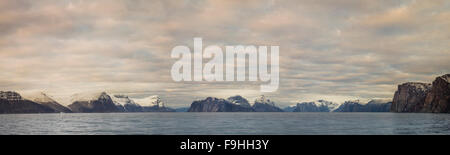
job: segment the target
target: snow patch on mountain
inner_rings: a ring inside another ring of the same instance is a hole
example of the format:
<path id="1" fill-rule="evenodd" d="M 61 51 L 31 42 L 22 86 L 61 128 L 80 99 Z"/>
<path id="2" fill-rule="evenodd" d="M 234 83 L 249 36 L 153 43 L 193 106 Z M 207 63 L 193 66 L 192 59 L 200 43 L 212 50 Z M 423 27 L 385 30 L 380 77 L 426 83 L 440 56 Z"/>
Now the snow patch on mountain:
<path id="1" fill-rule="evenodd" d="M 53 97 L 48 96 L 46 93 L 42 92 L 33 92 L 31 93 L 25 93 L 21 94 L 23 98 L 36 102 L 40 103 L 47 102 L 57 102 L 51 98 Z"/>
<path id="2" fill-rule="evenodd" d="M 408 82 L 404 84 L 410 86 L 417 88 L 415 89 L 418 89 L 424 91 L 429 90 L 431 88 L 431 84 L 429 83 L 413 82 Z"/>
<path id="3" fill-rule="evenodd" d="M 450 82 L 450 74 L 447 74 L 440 77 L 441 78 L 447 82 Z"/>
<path id="4" fill-rule="evenodd" d="M 263 95 L 262 95 L 254 101 L 256 102 L 254 103 L 267 104 L 273 106 L 275 106 L 275 102 L 271 101 L 270 99 Z"/>
<path id="5" fill-rule="evenodd" d="M 328 108 L 330 112 L 336 109 L 341 105 L 339 104 L 334 102 L 323 100 L 316 100 L 318 101 L 304 102 L 300 102 L 297 104 L 312 104 L 316 106 L 317 107 L 326 107 Z"/>
<path id="6" fill-rule="evenodd" d="M 378 99 L 373 99 L 368 102 L 369 105 L 369 103 L 372 104 L 385 104 L 389 102 L 392 102 L 392 99 L 382 98 Z"/>
<path id="7" fill-rule="evenodd" d="M 165 107 L 165 104 L 158 95 L 153 95 L 155 96 L 151 96 L 144 98 L 138 99 L 134 99 L 135 103 L 136 103 L 142 106 L 149 107 L 156 106 L 161 107 Z"/>
<path id="8" fill-rule="evenodd" d="M 364 105 L 368 104 L 371 100 L 372 99 L 354 99 L 356 100 L 351 100 L 344 102 L 347 103 L 352 103 Z"/>
<path id="9" fill-rule="evenodd" d="M 114 104 L 118 106 L 132 105 L 137 106 L 141 106 L 137 104 L 131 99 L 127 96 L 125 95 L 117 94 L 115 95 L 110 95 L 112 100 L 113 100 Z"/>
<path id="10" fill-rule="evenodd" d="M 0 91 L 0 99 L 11 100 L 23 100 L 22 96 L 18 93 L 13 91 Z"/>
<path id="11" fill-rule="evenodd" d="M 106 92 L 82 92 L 84 93 L 79 93 L 72 95 L 71 100 L 71 102 L 80 101 L 90 101 L 102 99 L 106 99 L 111 98 Z"/>
<path id="12" fill-rule="evenodd" d="M 243 97 L 239 95 L 234 96 L 230 97 L 227 100 L 236 105 L 238 105 L 244 107 L 251 107 L 251 106 L 248 101 L 248 100 Z"/>

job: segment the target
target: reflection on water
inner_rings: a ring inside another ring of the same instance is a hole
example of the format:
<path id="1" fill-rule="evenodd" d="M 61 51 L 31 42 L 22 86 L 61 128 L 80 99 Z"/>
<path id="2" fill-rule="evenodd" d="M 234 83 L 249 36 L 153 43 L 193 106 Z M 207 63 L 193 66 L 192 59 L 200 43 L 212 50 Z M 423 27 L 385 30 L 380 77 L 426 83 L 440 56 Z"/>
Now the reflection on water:
<path id="1" fill-rule="evenodd" d="M 240 135 L 245 134 L 281 135 L 340 134 L 435 134 L 450 134 L 450 114 L 390 113 L 109 113 L 107 114 L 22 114 L 0 115 L 0 134 L 103 134 L 163 134 L 167 135 L 180 134 L 215 134 L 236 134 Z"/>

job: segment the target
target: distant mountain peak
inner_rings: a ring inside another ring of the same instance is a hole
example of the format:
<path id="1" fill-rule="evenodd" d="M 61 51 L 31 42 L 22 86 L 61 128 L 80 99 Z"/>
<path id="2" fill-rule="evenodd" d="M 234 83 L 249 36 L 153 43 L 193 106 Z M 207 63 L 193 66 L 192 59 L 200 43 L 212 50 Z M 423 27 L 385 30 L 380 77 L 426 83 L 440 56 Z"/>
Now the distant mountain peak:
<path id="1" fill-rule="evenodd" d="M 248 101 L 248 100 L 243 97 L 239 95 L 234 95 L 236 96 L 232 96 L 227 99 L 229 101 L 234 104 L 239 105 L 245 107 L 251 107 L 251 106 Z"/>
<path id="2" fill-rule="evenodd" d="M 138 106 L 138 104 L 137 104 L 131 99 L 126 95 L 120 94 L 114 94 L 116 95 L 111 95 L 111 97 L 114 103 L 119 106 L 123 106 L 128 105 L 126 104 Z"/>
<path id="3" fill-rule="evenodd" d="M 439 77 L 437 77 L 447 82 L 450 82 L 450 74 L 447 74 L 443 75 Z"/>
<path id="4" fill-rule="evenodd" d="M 66 107 L 61 105 L 46 94 L 42 92 L 37 92 L 21 94 L 11 91 L 7 91 L 9 92 L 0 92 L 0 98 L 2 99 L 6 99 L 8 102 L 16 104 L 12 107 L 2 107 L 6 109 L 2 109 L 8 113 L 44 113 L 63 112 L 67 113 L 72 111 L 70 109 Z"/>
<path id="5" fill-rule="evenodd" d="M 373 99 L 364 99 L 360 98 L 358 99 L 350 100 L 343 102 L 346 103 L 351 103 L 364 105 L 371 101 Z"/>
<path id="6" fill-rule="evenodd" d="M 296 108 L 293 110 L 296 112 L 331 112 L 339 107 L 339 104 L 321 99 L 320 100 L 308 102 L 301 102 L 297 103 Z"/>
<path id="7" fill-rule="evenodd" d="M 384 99 L 373 99 L 369 100 L 353 100 L 347 101 L 342 104 L 335 110 L 332 112 L 389 112 L 391 107 L 392 101 Z"/>
<path id="8" fill-rule="evenodd" d="M 264 95 L 259 96 L 255 101 L 255 105 L 256 103 L 263 104 L 267 104 L 273 106 L 275 106 L 275 103 L 268 98 Z"/>
<path id="9" fill-rule="evenodd" d="M 103 91 L 98 91 L 100 92 L 89 92 L 77 93 L 73 95 L 71 100 L 72 102 L 79 101 L 90 101 L 102 99 L 109 99 L 111 98 L 107 93 Z"/>
<path id="10" fill-rule="evenodd" d="M 367 103 L 370 104 L 384 104 L 390 102 L 392 102 L 392 99 L 372 99 Z"/>
<path id="11" fill-rule="evenodd" d="M 23 100 L 22 96 L 18 93 L 14 91 L 0 91 L 0 99 L 11 100 Z"/>
<path id="12" fill-rule="evenodd" d="M 148 107 L 150 106 L 165 107 L 165 103 L 161 100 L 160 96 L 156 95 L 152 95 L 154 96 L 150 96 L 145 98 L 138 99 L 134 99 L 136 103 L 142 106 L 148 106 Z"/>
<path id="13" fill-rule="evenodd" d="M 41 103 L 44 102 L 57 102 L 45 93 L 43 92 L 33 92 L 35 93 L 23 94 L 24 98 L 28 99 L 32 101 Z"/>
<path id="14" fill-rule="evenodd" d="M 426 91 L 432 88 L 430 87 L 432 86 L 431 83 L 415 82 L 407 82 L 400 85 L 401 86 L 405 86 L 412 87 L 419 90 L 424 91 Z"/>
<path id="15" fill-rule="evenodd" d="M 275 102 L 274 102 L 265 96 L 263 95 L 260 96 L 260 97 L 256 99 L 252 107 L 257 112 L 283 112 L 283 110 L 276 106 L 275 107 Z"/>
<path id="16" fill-rule="evenodd" d="M 240 96 L 234 96 L 226 100 L 226 99 L 219 98 L 213 97 L 207 97 L 206 99 L 202 100 L 197 100 L 193 102 L 192 102 L 191 106 L 188 111 L 189 112 L 250 112 L 254 110 L 249 106 L 249 104 L 247 103 L 248 106 L 242 106 L 245 102 L 247 100 Z"/>

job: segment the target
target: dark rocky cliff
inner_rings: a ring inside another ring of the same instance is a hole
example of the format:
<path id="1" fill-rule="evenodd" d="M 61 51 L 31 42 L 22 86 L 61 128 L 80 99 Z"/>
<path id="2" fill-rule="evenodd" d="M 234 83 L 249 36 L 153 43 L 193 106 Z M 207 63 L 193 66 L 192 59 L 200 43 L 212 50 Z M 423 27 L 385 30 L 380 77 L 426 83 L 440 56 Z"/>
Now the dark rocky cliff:
<path id="1" fill-rule="evenodd" d="M 450 83 L 449 85 L 450 78 L 450 74 L 446 74 L 438 77 L 434 80 L 432 84 L 414 82 L 410 82 L 399 85 L 397 90 L 394 95 L 393 103 L 391 107 L 391 112 L 415 112 L 438 113 L 450 113 Z"/>
<path id="2" fill-rule="evenodd" d="M 427 95 L 431 88 L 431 84 L 415 82 L 408 82 L 398 86 L 398 90 L 395 92 L 392 105 L 390 111 L 393 112 L 420 112 L 423 110 L 425 99 Z"/>
<path id="3" fill-rule="evenodd" d="M 428 93 L 425 99 L 425 103 L 424 108 L 421 112 L 443 113 L 450 113 L 450 83 L 449 85 L 450 78 L 450 74 L 447 74 L 442 76 L 438 77 L 433 81 L 431 90 Z"/>

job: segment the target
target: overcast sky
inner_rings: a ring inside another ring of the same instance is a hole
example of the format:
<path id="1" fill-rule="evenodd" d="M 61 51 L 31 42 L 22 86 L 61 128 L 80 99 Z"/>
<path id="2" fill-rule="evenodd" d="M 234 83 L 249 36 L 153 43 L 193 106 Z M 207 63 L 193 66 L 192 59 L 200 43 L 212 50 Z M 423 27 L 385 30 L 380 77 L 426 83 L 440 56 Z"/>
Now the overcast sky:
<path id="1" fill-rule="evenodd" d="M 409 81 L 431 82 L 435 77 L 450 72 L 450 1 L 446 0 L 376 0 L 320 0 L 293 0 L 267 1 L 261 0 L 249 1 L 228 0 L 218 1 L 184 0 L 122 0 L 0 0 L 0 90 L 31 91 L 43 91 L 57 98 L 67 98 L 73 94 L 85 91 L 106 91 L 112 93 L 124 93 L 136 98 L 159 94 L 170 106 L 187 106 L 194 100 L 208 96 L 223 97 L 239 94 L 251 100 L 260 94 L 259 83 L 239 82 L 216 83 L 204 82 L 175 82 L 171 79 L 170 70 L 176 60 L 170 58 L 171 49 L 178 45 L 187 45 L 192 47 L 194 37 L 203 37 L 203 45 L 280 45 L 280 85 L 278 91 L 265 94 L 282 106 L 293 104 L 297 101 L 308 101 L 318 99 L 324 99 L 339 102 L 349 99 L 366 98 L 392 98 L 398 84 Z"/>

